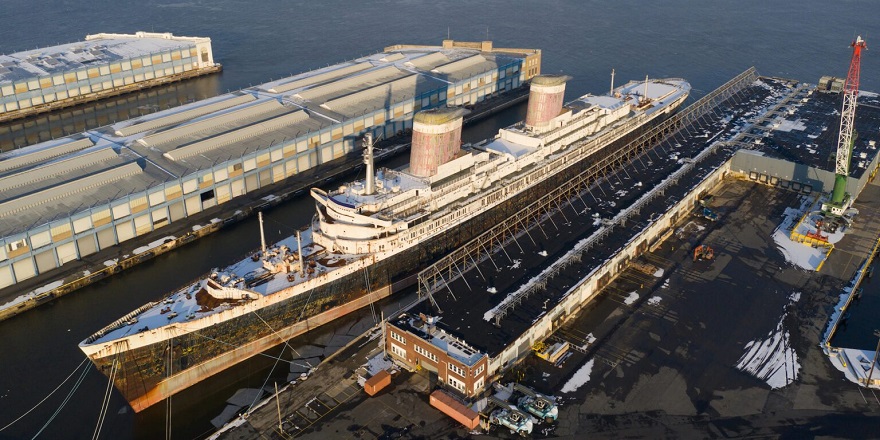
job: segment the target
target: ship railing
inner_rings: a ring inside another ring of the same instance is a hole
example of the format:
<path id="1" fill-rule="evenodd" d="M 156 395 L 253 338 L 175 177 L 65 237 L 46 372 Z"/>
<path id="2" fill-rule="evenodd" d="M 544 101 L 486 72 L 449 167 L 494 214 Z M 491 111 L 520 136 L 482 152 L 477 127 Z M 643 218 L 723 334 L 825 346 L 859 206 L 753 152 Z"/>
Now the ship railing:
<path id="1" fill-rule="evenodd" d="M 144 312 L 162 303 L 159 301 L 155 302 L 152 302 L 140 307 L 132 312 L 127 314 L 106 326 L 86 339 L 86 344 L 90 344 L 101 338 L 108 333 L 126 324 L 134 318 Z"/>
<path id="2" fill-rule="evenodd" d="M 543 133 L 542 137 L 548 142 L 554 142 L 557 136 L 568 127 L 583 119 L 586 119 L 594 115 L 595 112 L 598 112 L 598 109 L 594 108 L 589 108 L 588 111 L 584 111 L 583 114 L 571 120 L 565 125 L 553 129 L 547 132 Z"/>
<path id="3" fill-rule="evenodd" d="M 420 198 L 422 197 L 414 197 L 402 201 L 378 211 L 378 214 L 383 216 L 390 217 L 400 216 L 404 214 L 397 211 L 403 208 L 403 212 L 407 212 L 413 209 L 407 205 L 421 205 Z"/>

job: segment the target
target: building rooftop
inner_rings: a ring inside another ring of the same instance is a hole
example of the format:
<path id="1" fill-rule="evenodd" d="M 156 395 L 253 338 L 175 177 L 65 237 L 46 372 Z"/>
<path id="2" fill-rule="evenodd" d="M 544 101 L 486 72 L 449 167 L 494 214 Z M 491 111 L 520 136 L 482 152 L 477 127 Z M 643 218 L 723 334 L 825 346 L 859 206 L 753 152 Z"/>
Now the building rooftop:
<path id="1" fill-rule="evenodd" d="M 835 165 L 834 157 L 836 152 L 840 126 L 840 112 L 842 104 L 842 94 L 810 93 L 811 88 L 805 90 L 800 100 L 792 102 L 782 110 L 749 131 L 761 137 L 760 151 L 768 156 L 804 164 L 833 172 Z M 856 133 L 850 167 L 850 177 L 860 178 L 877 152 L 876 146 L 869 145 L 870 140 L 879 141 L 877 134 L 880 129 L 880 95 L 868 92 L 860 92 L 854 125 Z"/>
<path id="2" fill-rule="evenodd" d="M 169 33 L 151 33 L 139 32 L 134 35 L 108 34 L 88 35 L 84 41 L 25 51 L 0 56 L 0 85 L 35 77 L 44 76 L 107 64 L 117 60 L 140 57 L 155 52 L 192 47 L 195 41 L 204 39 L 196 37 L 176 37 Z"/>
<path id="3" fill-rule="evenodd" d="M 473 366 L 486 355 L 462 340 L 452 335 L 443 323 L 441 317 L 422 314 L 418 315 L 404 313 L 390 321 L 397 327 L 419 336 L 445 352 L 451 357 L 468 366 Z"/>
<path id="4" fill-rule="evenodd" d="M 525 55 L 521 53 L 485 52 L 459 48 L 400 46 L 388 51 L 167 110 L 75 135 L 0 154 L 0 186 L 13 189 L 0 194 L 0 236 L 7 236 L 59 219 L 91 206 L 98 206 L 170 181 L 177 181 L 184 177 L 272 146 L 306 136 L 332 126 L 342 127 L 346 122 L 411 99 L 427 91 L 439 89 L 456 79 L 470 77 L 521 60 Z M 101 39 L 57 47 L 52 53 L 80 53 L 85 49 L 105 57 L 122 56 L 138 50 L 150 50 L 152 44 L 182 44 L 173 40 L 153 39 L 123 40 Z M 27 59 L 38 51 L 16 53 Z M 54 178 L 33 178 L 34 173 Z M 329 140 L 320 138 L 321 146 Z"/>

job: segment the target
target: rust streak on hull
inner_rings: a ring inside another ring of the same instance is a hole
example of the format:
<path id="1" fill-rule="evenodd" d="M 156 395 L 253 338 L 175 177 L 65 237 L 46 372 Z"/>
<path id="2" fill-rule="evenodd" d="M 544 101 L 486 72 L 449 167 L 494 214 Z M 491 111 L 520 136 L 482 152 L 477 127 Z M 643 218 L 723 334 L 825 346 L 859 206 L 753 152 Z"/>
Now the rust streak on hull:
<path id="1" fill-rule="evenodd" d="M 133 400 L 129 403 L 135 412 L 139 412 L 203 380 L 227 369 L 283 342 L 315 328 L 321 326 L 368 305 L 372 301 L 380 300 L 389 296 L 392 292 L 391 286 L 386 286 L 367 295 L 298 322 L 271 335 L 256 340 L 226 352 L 201 364 L 194 366 L 163 380 L 153 388 L 147 391 L 144 395 Z"/>

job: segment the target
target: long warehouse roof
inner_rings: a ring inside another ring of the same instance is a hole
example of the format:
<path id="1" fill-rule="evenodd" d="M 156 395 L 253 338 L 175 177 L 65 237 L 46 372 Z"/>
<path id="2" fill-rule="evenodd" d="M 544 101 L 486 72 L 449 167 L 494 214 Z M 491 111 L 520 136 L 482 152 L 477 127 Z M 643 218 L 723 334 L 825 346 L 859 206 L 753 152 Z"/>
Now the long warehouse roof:
<path id="1" fill-rule="evenodd" d="M 477 75 L 523 58 L 523 53 L 483 52 L 474 49 L 429 47 L 406 47 L 380 53 L 159 112 L 83 133 L 0 154 L 0 236 L 9 236 L 91 207 L 101 205 L 236 158 L 330 126 L 339 126 L 347 120 L 402 102 L 427 91 L 438 89 L 451 82 Z"/>
<path id="2" fill-rule="evenodd" d="M 100 34 L 87 36 L 85 41 L 71 43 L 25 51 L 0 56 L 0 85 L 6 84 L 27 79 L 78 70 L 83 68 L 102 66 L 117 60 L 135 58 L 158 52 L 190 47 L 198 41 L 210 41 L 206 38 L 194 37 L 176 37 L 169 33 L 151 33 L 139 32 L 133 35 L 113 34 Z"/>

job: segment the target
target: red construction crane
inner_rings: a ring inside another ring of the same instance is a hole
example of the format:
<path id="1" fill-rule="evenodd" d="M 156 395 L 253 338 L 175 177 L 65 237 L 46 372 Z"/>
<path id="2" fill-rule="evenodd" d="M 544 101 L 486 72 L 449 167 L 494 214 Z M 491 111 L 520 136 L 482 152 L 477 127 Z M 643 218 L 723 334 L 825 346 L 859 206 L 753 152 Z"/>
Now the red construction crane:
<path id="1" fill-rule="evenodd" d="M 823 206 L 823 211 L 836 215 L 842 215 L 849 205 L 850 197 L 846 192 L 846 184 L 849 173 L 849 168 L 852 151 L 854 128 L 854 122 L 859 82 L 861 53 L 862 49 L 867 49 L 865 41 L 859 36 L 851 45 L 853 52 L 849 69 L 843 92 L 843 100 L 840 129 L 836 154 L 835 175 L 835 182 L 832 193 L 831 201 Z"/>

